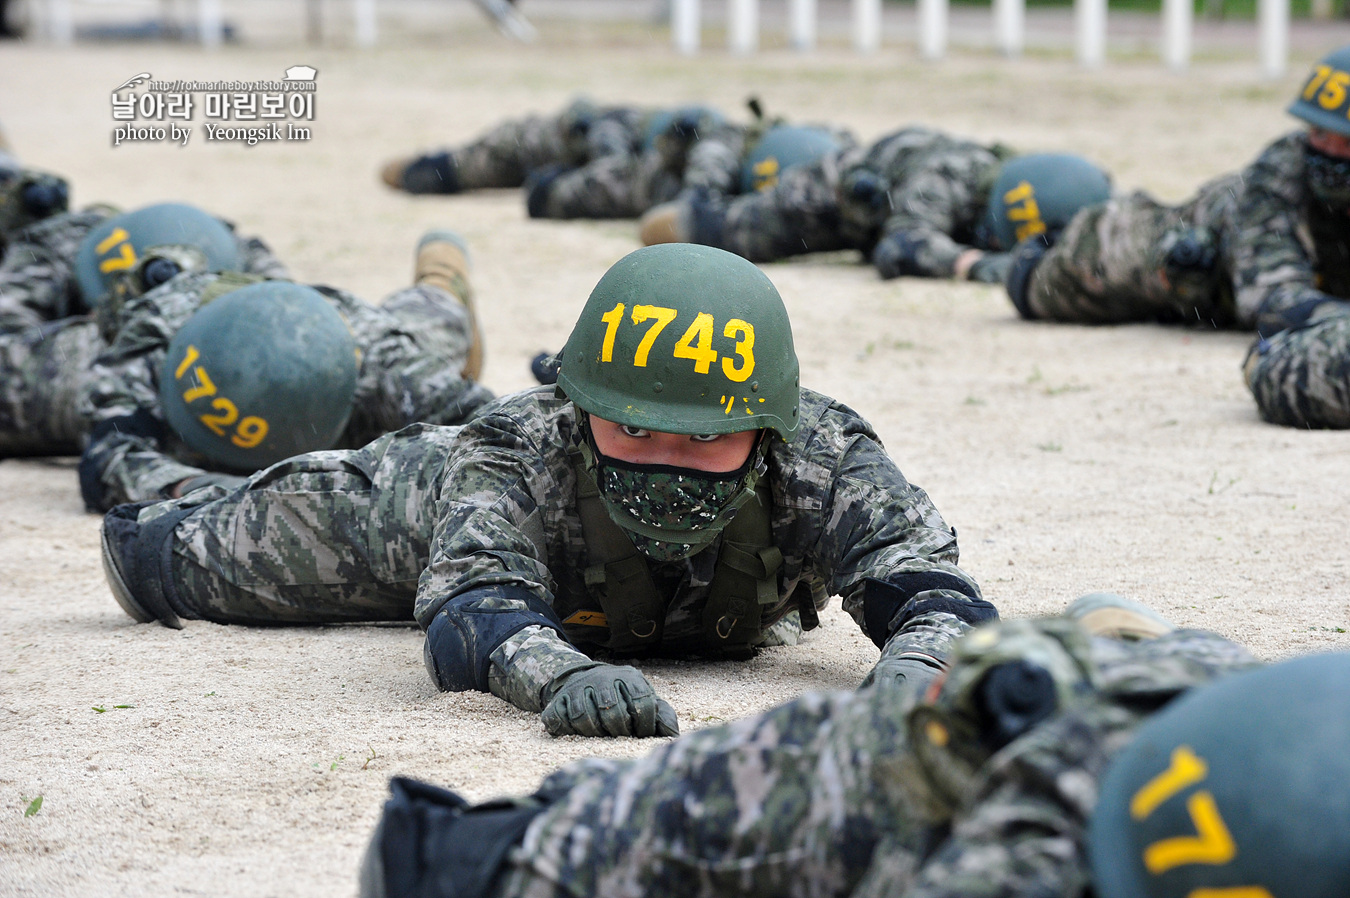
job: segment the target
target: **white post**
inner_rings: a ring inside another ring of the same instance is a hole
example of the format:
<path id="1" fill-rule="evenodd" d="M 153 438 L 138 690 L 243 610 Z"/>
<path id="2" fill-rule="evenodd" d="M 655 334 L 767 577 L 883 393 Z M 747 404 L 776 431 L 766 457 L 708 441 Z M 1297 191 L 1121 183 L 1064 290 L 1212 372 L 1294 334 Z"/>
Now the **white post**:
<path id="1" fill-rule="evenodd" d="M 1290 13 L 1289 0 L 1258 0 L 1258 9 L 1261 70 L 1263 75 L 1268 78 L 1279 78 L 1285 74 L 1288 60 L 1288 37 Z"/>
<path id="2" fill-rule="evenodd" d="M 73 43 L 74 35 L 74 29 L 71 8 L 69 0 L 48 0 L 47 7 L 47 17 L 48 37 L 58 45 L 67 45 Z"/>
<path id="3" fill-rule="evenodd" d="M 994 0 L 993 7 L 995 34 L 995 44 L 998 50 L 1008 56 L 1018 56 L 1022 53 L 1025 43 L 1025 0 Z"/>
<path id="4" fill-rule="evenodd" d="M 947 37 L 948 0 L 918 0 L 918 23 L 920 52 L 922 57 L 929 59 L 941 59 L 945 53 Z"/>
<path id="5" fill-rule="evenodd" d="M 881 0 L 853 0 L 852 10 L 853 14 L 853 46 L 856 51 L 864 53 L 875 52 L 881 45 L 881 15 L 882 11 Z"/>
<path id="6" fill-rule="evenodd" d="M 728 46 L 732 52 L 740 54 L 754 53 L 758 46 L 758 0 L 730 0 L 728 7 Z"/>
<path id="7" fill-rule="evenodd" d="M 673 0 L 671 11 L 672 36 L 675 48 L 680 54 L 691 55 L 696 54 L 700 47 L 700 0 Z"/>
<path id="8" fill-rule="evenodd" d="M 355 34 L 356 44 L 361 47 L 369 47 L 375 45 L 377 38 L 377 25 L 375 4 L 374 0 L 354 0 Z"/>
<path id="9" fill-rule="evenodd" d="M 816 0 L 789 0 L 789 12 L 790 46 L 795 50 L 806 51 L 814 49 L 816 44 L 816 32 L 817 4 Z"/>
<path id="10" fill-rule="evenodd" d="M 1182 71 L 1188 67 L 1191 55 L 1191 47 L 1193 24 L 1193 0 L 1163 0 L 1163 42 L 1162 53 L 1165 64 L 1173 70 Z"/>
<path id="11" fill-rule="evenodd" d="M 198 26 L 199 40 L 204 47 L 211 48 L 219 47 L 223 40 L 223 16 L 221 4 L 221 0 L 198 0 Z"/>
<path id="12" fill-rule="evenodd" d="M 1074 12 L 1076 27 L 1076 54 L 1079 63 L 1086 67 L 1098 67 L 1104 63 L 1107 26 L 1107 0 L 1074 0 Z"/>

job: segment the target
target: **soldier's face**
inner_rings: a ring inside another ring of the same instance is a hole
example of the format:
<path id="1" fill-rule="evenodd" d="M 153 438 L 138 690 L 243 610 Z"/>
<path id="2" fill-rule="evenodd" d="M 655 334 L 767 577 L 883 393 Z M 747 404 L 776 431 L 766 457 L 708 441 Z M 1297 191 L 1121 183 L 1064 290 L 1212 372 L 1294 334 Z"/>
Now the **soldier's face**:
<path id="1" fill-rule="evenodd" d="M 1321 153 L 1338 158 L 1350 159 L 1350 136 L 1340 134 L 1312 126 L 1309 130 L 1308 141 L 1310 146 Z"/>
<path id="2" fill-rule="evenodd" d="M 750 431 L 719 435 L 688 435 L 646 430 L 619 424 L 589 414 L 589 423 L 596 446 L 602 454 L 610 458 L 634 464 L 663 465 L 712 473 L 723 473 L 736 470 L 745 464 L 760 432 Z"/>

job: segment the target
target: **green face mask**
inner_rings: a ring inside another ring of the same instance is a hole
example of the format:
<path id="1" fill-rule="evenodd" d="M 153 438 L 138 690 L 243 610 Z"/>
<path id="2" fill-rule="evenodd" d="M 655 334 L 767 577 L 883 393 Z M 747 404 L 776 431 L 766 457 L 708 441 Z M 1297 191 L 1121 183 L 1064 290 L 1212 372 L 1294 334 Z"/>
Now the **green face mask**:
<path id="1" fill-rule="evenodd" d="M 583 456 L 597 481 L 600 496 L 612 520 L 623 530 L 642 554 L 658 562 L 684 559 L 706 547 L 754 494 L 757 483 L 767 467 L 764 440 L 752 451 L 743 467 L 726 473 L 712 473 L 668 466 L 629 463 L 603 456 L 589 439 L 583 445 Z"/>

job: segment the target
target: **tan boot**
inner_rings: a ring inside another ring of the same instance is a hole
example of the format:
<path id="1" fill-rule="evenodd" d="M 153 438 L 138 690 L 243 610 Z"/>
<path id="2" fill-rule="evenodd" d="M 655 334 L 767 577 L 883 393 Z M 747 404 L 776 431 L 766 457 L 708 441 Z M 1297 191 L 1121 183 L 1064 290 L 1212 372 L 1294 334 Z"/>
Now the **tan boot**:
<path id="1" fill-rule="evenodd" d="M 683 205 L 677 201 L 671 201 L 654 207 L 642 216 L 639 228 L 639 236 L 642 243 L 647 246 L 665 243 L 682 243 L 689 242 L 688 227 L 682 223 Z"/>
<path id="2" fill-rule="evenodd" d="M 1075 621 L 1092 635 L 1109 637 L 1126 641 L 1136 641 L 1154 638 L 1176 629 L 1175 625 L 1149 607 L 1112 593 L 1091 593 L 1076 599 L 1062 615 Z"/>
<path id="3" fill-rule="evenodd" d="M 403 174 L 409 164 L 412 160 L 404 158 L 390 161 L 383 166 L 380 173 L 381 181 L 392 189 L 403 190 Z"/>
<path id="4" fill-rule="evenodd" d="M 484 362 L 483 340 L 474 302 L 470 278 L 471 268 L 465 243 L 457 233 L 445 230 L 433 230 L 422 237 L 418 244 L 415 260 L 414 284 L 424 284 L 439 288 L 459 300 L 469 314 L 471 333 L 471 342 L 462 374 L 465 379 L 478 381 Z"/>

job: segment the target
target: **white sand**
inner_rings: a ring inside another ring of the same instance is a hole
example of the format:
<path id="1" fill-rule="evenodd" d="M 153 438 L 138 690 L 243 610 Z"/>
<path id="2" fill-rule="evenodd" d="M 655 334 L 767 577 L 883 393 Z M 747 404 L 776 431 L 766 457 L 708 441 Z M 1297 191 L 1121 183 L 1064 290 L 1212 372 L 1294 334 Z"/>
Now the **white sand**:
<path id="1" fill-rule="evenodd" d="M 418 199 L 383 189 L 375 173 L 385 158 L 471 137 L 506 116 L 555 109 L 582 90 L 604 101 L 710 101 L 732 112 L 753 91 L 775 112 L 848 124 L 866 140 L 911 121 L 1026 148 L 1080 151 L 1114 170 L 1119 184 L 1179 201 L 1204 179 L 1239 167 L 1295 123 L 1282 112 L 1310 58 L 1280 83 L 1258 81 L 1251 57 L 1208 59 L 1183 78 L 1133 57 L 1087 74 L 1059 55 L 1010 62 L 970 53 L 923 65 L 908 47 L 864 59 L 832 47 L 806 59 L 777 50 L 739 61 L 714 48 L 693 62 L 672 55 L 663 36 L 636 25 L 544 23 L 544 43 L 525 51 L 505 43 L 470 13 L 456 22 L 394 19 L 382 48 L 362 53 L 340 48 L 345 20 L 333 14 L 328 50 L 302 46 L 299 3 L 290 21 L 274 13 L 257 42 L 208 54 L 186 46 L 0 47 L 0 120 L 20 156 L 71 178 L 77 204 L 191 200 L 266 238 L 301 279 L 335 283 L 375 300 L 409 280 L 413 242 L 433 225 L 458 228 L 472 245 L 489 346 L 485 382 L 503 392 L 529 385 L 528 358 L 561 344 L 589 289 L 611 263 L 636 246 L 634 223 L 529 222 L 518 192 Z M 420 633 L 407 628 L 253 630 L 190 622 L 183 632 L 132 623 L 111 600 L 98 565 L 98 517 L 82 512 L 72 461 L 0 462 L 0 866 L 0 895 L 353 895 L 358 860 L 393 773 L 447 783 L 474 798 L 530 789 L 548 769 L 585 754 L 639 754 L 644 742 L 547 738 L 536 718 L 484 694 L 438 694 L 422 667 Z M 1053 611 L 1081 592 L 1108 588 L 1150 601 L 1179 623 L 1216 629 L 1267 657 L 1350 646 L 1346 538 L 1347 435 L 1291 431 L 1261 424 L 1238 374 L 1248 336 L 1147 326 L 1101 329 L 1023 324 L 997 288 L 913 280 L 886 283 L 845 254 L 766 267 L 793 313 L 805 384 L 841 398 L 871 419 L 908 476 L 925 488 L 960 536 L 964 564 L 1008 617 Z M 110 89 L 141 70 L 159 78 L 264 79 L 300 62 L 320 69 L 313 140 L 252 148 L 202 145 L 200 109 L 189 147 L 111 146 Z M 748 664 L 653 663 L 643 666 L 689 730 L 753 712 L 809 689 L 853 687 L 876 651 L 836 607 L 801 647 L 770 650 Z M 37 795 L 41 812 L 22 816 Z"/>

